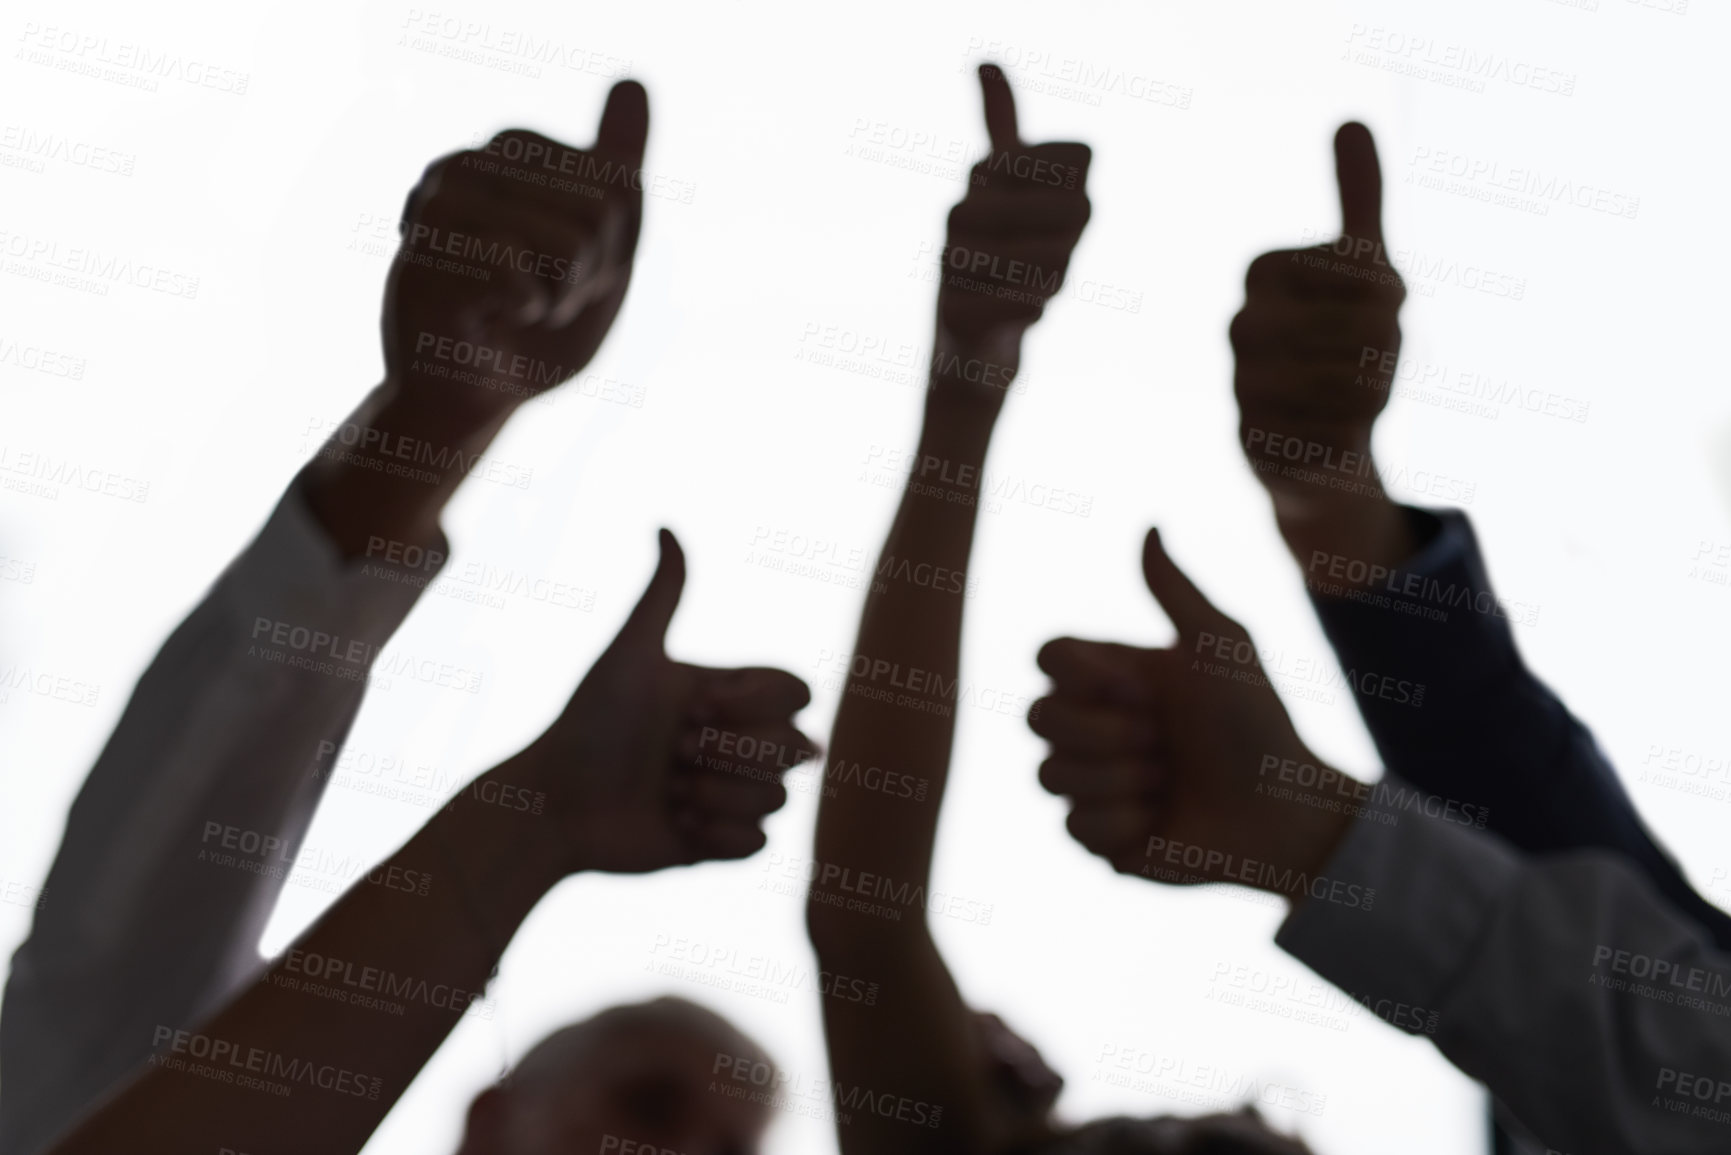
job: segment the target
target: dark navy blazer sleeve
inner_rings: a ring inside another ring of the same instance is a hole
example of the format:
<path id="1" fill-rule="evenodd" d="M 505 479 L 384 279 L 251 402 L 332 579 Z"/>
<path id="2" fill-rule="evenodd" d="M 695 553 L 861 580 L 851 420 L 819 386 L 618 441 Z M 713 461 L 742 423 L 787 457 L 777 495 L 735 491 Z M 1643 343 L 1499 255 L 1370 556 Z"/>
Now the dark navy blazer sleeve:
<path id="1" fill-rule="evenodd" d="M 1368 585 L 1346 585 L 1334 559 L 1318 556 L 1307 563 L 1305 584 L 1385 767 L 1423 790 L 1453 802 L 1517 848 L 1535 854 L 1589 848 L 1609 849 L 1627 855 L 1677 907 L 1700 923 L 1723 949 L 1731 947 L 1731 917 L 1701 898 L 1643 824 L 1621 782 L 1589 732 L 1522 662 L 1510 623 L 1536 620 L 1537 608 L 1500 604 L 1495 597 L 1478 544 L 1467 517 L 1459 511 L 1406 509 L 1422 549 L 1399 570 L 1372 574 Z"/>

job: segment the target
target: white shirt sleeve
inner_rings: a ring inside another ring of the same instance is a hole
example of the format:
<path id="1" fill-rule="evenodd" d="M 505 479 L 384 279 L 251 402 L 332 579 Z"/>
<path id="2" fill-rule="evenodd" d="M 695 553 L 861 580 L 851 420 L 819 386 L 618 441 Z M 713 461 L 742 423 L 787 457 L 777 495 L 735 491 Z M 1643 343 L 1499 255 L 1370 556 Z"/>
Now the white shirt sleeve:
<path id="1" fill-rule="evenodd" d="M 1360 819 L 1324 870 L 1329 875 L 1376 889 L 1370 911 L 1308 899 L 1283 923 L 1276 943 L 1390 1023 L 1412 1034 L 1425 1033 L 1453 1064 L 1482 1083 L 1520 1123 L 1551 1148 L 1572 1155 L 1626 1155 L 1632 1151 L 1684 1155 L 1731 1150 L 1731 958 L 1716 952 L 1692 920 L 1670 906 L 1633 867 L 1611 853 L 1591 850 L 1527 858 L 1486 832 L 1403 812 L 1395 824 Z"/>
<path id="2" fill-rule="evenodd" d="M 258 943 L 363 696 L 369 667 L 449 553 L 441 534 L 433 564 L 411 569 L 366 559 L 347 563 L 306 505 L 297 478 L 260 532 L 165 643 L 142 679 L 73 805 L 30 935 L 14 956 L 0 1021 L 0 1155 L 31 1155 L 71 1125 L 94 1098 L 147 1061 L 158 1027 L 190 1028 L 261 971 Z"/>

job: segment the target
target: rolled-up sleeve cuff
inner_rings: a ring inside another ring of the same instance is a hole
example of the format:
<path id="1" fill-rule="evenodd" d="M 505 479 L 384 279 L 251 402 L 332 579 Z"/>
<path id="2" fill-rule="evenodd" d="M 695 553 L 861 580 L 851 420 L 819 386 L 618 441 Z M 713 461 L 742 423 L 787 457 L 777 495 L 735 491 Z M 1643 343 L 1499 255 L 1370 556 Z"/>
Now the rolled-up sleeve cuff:
<path id="1" fill-rule="evenodd" d="M 1412 1033 L 1435 1029 L 1421 1014 L 1401 1021 L 1382 1013 L 1382 1005 L 1435 1009 L 1440 1006 L 1513 882 L 1520 863 L 1512 850 L 1487 833 L 1412 813 L 1375 812 L 1357 821 L 1324 869 L 1330 876 L 1355 879 L 1376 890 L 1374 906 L 1367 911 L 1324 902 L 1304 901 L 1287 917 L 1275 939 L 1278 946 L 1395 1025 Z"/>
<path id="2" fill-rule="evenodd" d="M 303 478 L 296 477 L 249 548 L 237 558 L 217 585 L 233 612 L 250 619 L 246 636 L 262 642 L 300 628 L 323 631 L 341 642 L 354 640 L 366 643 L 367 663 L 407 616 L 423 591 L 435 582 L 449 555 L 449 543 L 441 531 L 424 543 L 379 541 L 376 556 L 345 559 L 306 501 Z"/>

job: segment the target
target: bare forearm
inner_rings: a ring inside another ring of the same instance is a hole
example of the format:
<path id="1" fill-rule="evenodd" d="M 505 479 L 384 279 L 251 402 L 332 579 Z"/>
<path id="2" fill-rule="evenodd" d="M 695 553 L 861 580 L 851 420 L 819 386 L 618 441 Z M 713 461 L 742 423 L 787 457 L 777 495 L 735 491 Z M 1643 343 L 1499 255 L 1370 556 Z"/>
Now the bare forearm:
<path id="1" fill-rule="evenodd" d="M 1410 559 L 1419 545 L 1403 508 L 1390 499 L 1382 485 L 1379 472 L 1372 463 L 1365 471 L 1353 471 L 1349 488 L 1333 488 L 1314 481 L 1271 489 L 1277 526 L 1300 567 L 1307 567 L 1319 553 L 1363 563 L 1367 573 L 1373 565 L 1393 569 Z M 1365 462 L 1374 462 L 1367 437 L 1356 450 Z"/>
<path id="2" fill-rule="evenodd" d="M 254 984 L 205 1024 L 156 1024 L 151 1067 L 57 1149 L 54 1155 L 80 1155 L 139 1146 L 142 1131 L 152 1150 L 282 1150 L 357 1151 L 481 992 L 517 927 L 556 880 L 516 852 L 532 816 L 486 804 L 466 791 L 385 862 L 357 883 Z"/>
<path id="3" fill-rule="evenodd" d="M 849 678 L 833 732 L 830 755 L 844 772 L 834 774 L 834 794 L 820 806 L 816 856 L 819 862 L 881 877 L 894 887 L 925 888 L 954 730 L 961 629 L 982 468 L 995 414 L 935 391 L 929 398 L 918 455 L 867 595 Z M 862 774 L 845 773 L 854 765 L 923 779 L 923 797 L 915 799 L 866 788 Z M 922 907 L 904 911 L 902 920 L 924 921 Z M 812 911 L 821 920 L 830 906 Z"/>
<path id="4" fill-rule="evenodd" d="M 866 599 L 855 655 L 832 737 L 833 787 L 820 802 L 815 855 L 820 870 L 812 886 L 807 922 L 822 967 L 867 975 L 882 987 L 878 1002 L 869 1008 L 825 999 L 825 1030 L 832 1074 L 839 1087 L 869 1087 L 922 1105 L 933 1125 L 921 1128 L 861 1115 L 837 1130 L 844 1155 L 891 1150 L 968 1155 L 982 1151 L 990 1128 L 980 1046 L 970 1012 L 929 931 L 924 900 L 953 736 L 963 609 L 982 469 L 997 407 L 935 387 L 928 397 L 918 454 Z M 902 774 L 924 782 L 914 798 L 868 788 L 865 768 Z M 902 901 L 848 904 L 866 876 L 882 881 Z"/>

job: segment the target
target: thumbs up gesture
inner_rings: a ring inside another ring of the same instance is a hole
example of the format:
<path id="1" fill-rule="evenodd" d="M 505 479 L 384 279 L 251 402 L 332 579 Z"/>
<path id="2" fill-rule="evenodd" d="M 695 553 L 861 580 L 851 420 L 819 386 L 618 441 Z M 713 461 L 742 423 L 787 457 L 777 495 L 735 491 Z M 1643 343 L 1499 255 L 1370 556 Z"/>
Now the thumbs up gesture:
<path id="1" fill-rule="evenodd" d="M 474 426 L 502 417 L 522 402 L 576 374 L 592 359 L 620 308 L 629 281 L 642 217 L 641 167 L 648 130 L 648 95 L 636 81 L 622 81 L 611 90 L 592 149 L 581 150 L 519 128 L 499 133 L 483 148 L 455 153 L 431 163 L 408 199 L 400 229 L 403 240 L 386 287 L 383 328 L 388 380 L 398 388 L 438 401 L 440 409 Z"/>
<path id="2" fill-rule="evenodd" d="M 1039 773 L 1043 787 L 1072 801 L 1068 829 L 1076 840 L 1120 871 L 1171 883 L 1238 882 L 1292 897 L 1291 880 L 1320 868 L 1345 830 L 1345 808 L 1327 806 L 1327 789 L 1298 799 L 1282 784 L 1294 778 L 1293 767 L 1311 766 L 1313 773 L 1296 775 L 1315 786 L 1326 772 L 1349 789 L 1357 783 L 1322 765 L 1305 747 L 1262 669 L 1247 631 L 1208 601 L 1166 554 L 1156 531 L 1149 531 L 1142 564 L 1148 587 L 1175 626 L 1179 638 L 1172 648 L 1152 649 L 1066 638 L 1046 643 L 1037 660 L 1054 685 L 1030 710 L 1030 725 L 1052 748 Z"/>
<path id="3" fill-rule="evenodd" d="M 1007 79 L 999 67 L 986 63 L 979 71 L 991 150 L 971 171 L 965 198 L 951 210 L 940 268 L 938 303 L 938 348 L 987 358 L 1013 372 L 1019 362 L 1020 335 L 1040 317 L 1047 301 L 1060 289 L 1070 256 L 1092 212 L 1084 189 L 1091 152 L 1086 144 L 1063 142 L 1028 146 L 1019 139 L 1014 99 Z"/>
<path id="4" fill-rule="evenodd" d="M 1380 496 L 1380 485 L 1368 467 L 1373 422 L 1387 403 L 1400 341 L 1398 314 L 1406 290 L 1385 254 L 1381 223 L 1381 178 L 1374 141 L 1365 126 L 1352 122 L 1340 127 L 1334 142 L 1343 224 L 1341 240 L 1308 250 L 1267 252 L 1251 264 L 1246 279 L 1246 302 L 1229 327 L 1236 360 L 1235 390 L 1241 413 L 1240 434 L 1245 452 L 1277 505 L 1328 499 L 1361 484 Z"/>
<path id="5" fill-rule="evenodd" d="M 765 845 L 759 822 L 786 802 L 782 773 L 814 755 L 818 747 L 792 724 L 792 716 L 809 702 L 809 688 L 793 674 L 769 668 L 715 669 L 673 661 L 665 654 L 665 636 L 686 579 L 682 551 L 670 531 L 661 531 L 659 565 L 645 593 L 610 646 L 594 664 L 557 720 L 524 752 L 488 774 L 503 783 L 544 795 L 548 827 L 525 831 L 558 876 L 580 870 L 638 873 L 705 860 L 745 858 Z"/>

